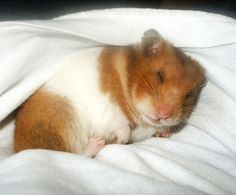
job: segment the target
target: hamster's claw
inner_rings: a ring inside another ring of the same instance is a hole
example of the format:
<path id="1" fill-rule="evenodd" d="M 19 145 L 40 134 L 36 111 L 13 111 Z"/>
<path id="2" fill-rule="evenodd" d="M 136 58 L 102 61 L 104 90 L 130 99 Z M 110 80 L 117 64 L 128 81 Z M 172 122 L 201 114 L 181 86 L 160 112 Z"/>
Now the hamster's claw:
<path id="1" fill-rule="evenodd" d="M 169 138 L 171 137 L 172 133 L 173 132 L 169 129 L 166 129 L 166 130 L 159 132 L 157 132 L 153 135 L 156 137 Z"/>

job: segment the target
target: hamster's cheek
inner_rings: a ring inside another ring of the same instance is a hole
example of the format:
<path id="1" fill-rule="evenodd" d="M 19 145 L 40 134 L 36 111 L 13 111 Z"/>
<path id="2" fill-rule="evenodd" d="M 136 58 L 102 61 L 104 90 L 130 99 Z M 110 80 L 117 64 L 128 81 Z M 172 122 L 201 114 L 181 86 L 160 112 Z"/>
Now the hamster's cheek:
<path id="1" fill-rule="evenodd" d="M 150 114 L 154 112 L 154 109 L 152 105 L 151 97 L 149 96 L 144 96 L 144 97 L 136 99 L 135 98 L 134 104 L 137 110 L 140 114 L 143 117 L 141 118 L 145 118 L 145 116 L 147 116 L 152 115 Z"/>

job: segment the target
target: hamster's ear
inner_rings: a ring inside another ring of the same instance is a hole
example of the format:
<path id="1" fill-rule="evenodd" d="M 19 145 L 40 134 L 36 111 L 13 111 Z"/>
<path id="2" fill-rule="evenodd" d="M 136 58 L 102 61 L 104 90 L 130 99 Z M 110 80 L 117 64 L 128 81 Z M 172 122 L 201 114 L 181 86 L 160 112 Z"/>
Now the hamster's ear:
<path id="1" fill-rule="evenodd" d="M 157 54 L 161 47 L 161 46 L 163 39 L 161 35 L 155 30 L 154 29 L 150 29 L 146 31 L 145 31 L 141 40 L 141 50 L 144 56 L 151 56 Z"/>

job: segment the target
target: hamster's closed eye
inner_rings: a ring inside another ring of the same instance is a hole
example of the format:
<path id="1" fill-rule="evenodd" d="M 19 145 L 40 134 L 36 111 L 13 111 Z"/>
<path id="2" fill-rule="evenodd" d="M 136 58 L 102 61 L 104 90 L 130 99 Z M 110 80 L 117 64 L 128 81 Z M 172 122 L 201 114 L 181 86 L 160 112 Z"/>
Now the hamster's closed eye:
<path id="1" fill-rule="evenodd" d="M 156 74 L 156 76 L 158 80 L 160 83 L 161 85 L 163 83 L 165 79 L 163 71 L 157 71 Z"/>

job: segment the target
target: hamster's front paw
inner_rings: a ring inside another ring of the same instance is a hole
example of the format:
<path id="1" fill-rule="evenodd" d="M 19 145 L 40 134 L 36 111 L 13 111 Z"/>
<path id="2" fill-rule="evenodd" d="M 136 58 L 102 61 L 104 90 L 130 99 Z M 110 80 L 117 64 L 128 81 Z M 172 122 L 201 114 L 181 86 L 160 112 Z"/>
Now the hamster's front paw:
<path id="1" fill-rule="evenodd" d="M 160 132 L 159 131 L 154 134 L 155 137 L 161 137 L 166 138 L 170 138 L 172 134 L 172 131 L 170 129 L 166 129 Z"/>
<path id="2" fill-rule="evenodd" d="M 87 146 L 84 151 L 84 154 L 89 157 L 95 157 L 97 153 L 105 147 L 105 140 L 103 138 L 99 137 L 91 137 Z"/>
<path id="3" fill-rule="evenodd" d="M 119 144 L 124 144 L 128 143 L 130 136 L 130 129 L 128 128 L 123 128 L 125 129 L 121 129 L 114 133 L 115 135 L 115 139 L 114 143 Z"/>

